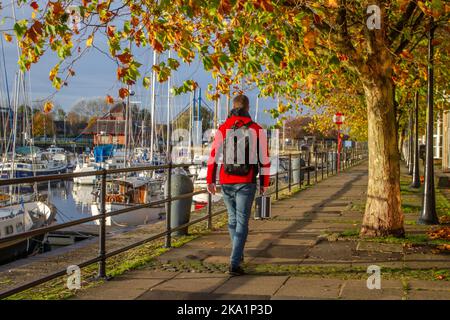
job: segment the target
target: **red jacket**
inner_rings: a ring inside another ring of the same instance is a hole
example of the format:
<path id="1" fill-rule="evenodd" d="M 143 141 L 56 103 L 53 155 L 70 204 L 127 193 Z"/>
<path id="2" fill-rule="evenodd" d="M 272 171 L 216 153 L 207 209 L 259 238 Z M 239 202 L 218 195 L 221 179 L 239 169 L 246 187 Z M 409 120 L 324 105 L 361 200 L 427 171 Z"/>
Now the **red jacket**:
<path id="1" fill-rule="evenodd" d="M 264 129 L 256 123 L 252 123 L 247 127 L 255 132 L 259 143 L 254 146 L 259 145 L 259 152 L 258 167 L 253 165 L 249 172 L 246 176 L 230 175 L 225 172 L 223 165 L 220 166 L 219 180 L 221 184 L 223 184 L 256 183 L 257 167 L 259 170 L 261 185 L 268 186 L 270 178 L 270 160 L 268 152 L 268 146 L 267 137 Z M 252 121 L 250 117 L 238 116 L 232 116 L 230 117 L 221 125 L 216 133 L 214 141 L 212 145 L 211 153 L 208 161 L 207 180 L 207 184 L 215 183 L 217 167 L 219 162 L 223 162 L 221 155 L 218 154 L 218 150 L 222 151 L 223 142 L 226 136 L 227 130 L 232 128 L 233 125 L 237 122 L 240 124 L 247 124 Z M 256 154 L 257 150 L 250 150 L 251 153 Z"/>

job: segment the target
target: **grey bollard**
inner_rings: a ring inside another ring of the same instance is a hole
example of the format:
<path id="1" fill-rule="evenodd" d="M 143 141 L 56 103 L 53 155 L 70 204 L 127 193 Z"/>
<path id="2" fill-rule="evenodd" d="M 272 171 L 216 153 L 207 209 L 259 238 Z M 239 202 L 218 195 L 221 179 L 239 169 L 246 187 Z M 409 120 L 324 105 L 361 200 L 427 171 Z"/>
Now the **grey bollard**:
<path id="1" fill-rule="evenodd" d="M 170 224 L 171 228 L 175 228 L 184 224 L 188 223 L 190 219 L 191 208 L 192 204 L 192 196 L 189 197 L 172 201 L 171 209 L 170 213 L 168 211 L 168 203 L 165 204 L 166 208 L 166 214 L 170 214 L 170 218 L 171 218 Z M 194 189 L 192 180 L 186 175 L 180 174 L 173 174 L 171 178 L 171 196 L 174 197 L 184 194 L 188 193 L 192 193 Z M 172 232 L 172 236 L 180 236 L 188 234 L 188 227 Z M 168 182 L 166 179 L 164 190 L 165 197 L 167 197 L 168 186 Z"/>

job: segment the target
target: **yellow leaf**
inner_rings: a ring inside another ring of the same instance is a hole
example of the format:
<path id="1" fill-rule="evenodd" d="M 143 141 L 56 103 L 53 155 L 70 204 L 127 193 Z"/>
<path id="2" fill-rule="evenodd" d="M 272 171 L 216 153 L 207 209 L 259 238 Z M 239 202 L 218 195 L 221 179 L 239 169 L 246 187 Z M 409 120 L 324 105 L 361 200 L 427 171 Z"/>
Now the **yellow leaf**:
<path id="1" fill-rule="evenodd" d="M 328 6 L 332 8 L 337 8 L 338 6 L 337 0 L 329 0 L 328 2 Z"/>
<path id="2" fill-rule="evenodd" d="M 87 47 L 91 47 L 93 43 L 93 35 L 90 35 L 86 41 L 86 45 Z"/>
<path id="3" fill-rule="evenodd" d="M 3 33 L 4 37 L 7 42 L 11 42 L 12 40 L 12 36 L 10 34 L 4 33 L 4 35 Z"/>
<path id="4" fill-rule="evenodd" d="M 53 103 L 50 101 L 46 101 L 43 108 L 44 113 L 48 113 L 52 111 L 51 110 L 53 109 Z"/>
<path id="5" fill-rule="evenodd" d="M 31 17 L 34 21 L 36 18 L 36 13 L 34 10 L 31 14 Z"/>

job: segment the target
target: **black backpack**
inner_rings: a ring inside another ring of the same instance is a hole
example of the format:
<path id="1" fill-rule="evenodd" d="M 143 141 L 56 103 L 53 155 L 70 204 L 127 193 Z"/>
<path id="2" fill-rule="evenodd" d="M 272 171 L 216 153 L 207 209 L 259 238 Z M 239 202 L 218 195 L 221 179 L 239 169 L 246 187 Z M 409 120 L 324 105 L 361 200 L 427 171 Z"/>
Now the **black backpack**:
<path id="1" fill-rule="evenodd" d="M 236 121 L 231 128 L 234 132 L 237 130 L 244 130 L 241 135 L 237 136 L 234 134 L 227 134 L 224 140 L 223 149 L 223 155 L 224 169 L 225 173 L 230 175 L 245 176 L 249 174 L 251 168 L 255 166 L 254 164 L 250 164 L 250 147 L 249 128 L 254 122 L 243 123 L 240 127 L 237 125 L 243 121 Z M 244 163 L 238 163 L 238 146 L 244 145 L 245 160 Z M 227 147 L 231 142 L 234 153 L 232 156 L 233 163 L 227 163 Z"/>

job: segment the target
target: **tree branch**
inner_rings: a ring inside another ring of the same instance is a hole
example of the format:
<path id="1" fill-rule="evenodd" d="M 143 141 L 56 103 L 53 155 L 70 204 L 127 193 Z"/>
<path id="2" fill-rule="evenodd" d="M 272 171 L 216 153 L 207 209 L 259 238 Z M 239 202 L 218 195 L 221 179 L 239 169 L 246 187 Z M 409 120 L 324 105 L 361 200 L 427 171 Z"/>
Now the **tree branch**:
<path id="1" fill-rule="evenodd" d="M 413 14 L 417 6 L 415 1 L 411 0 L 408 5 L 404 13 L 400 19 L 392 30 L 389 34 L 388 38 L 391 44 L 392 43 L 396 40 L 396 39 L 402 32 L 402 31 Z"/>

